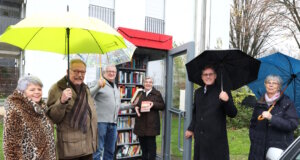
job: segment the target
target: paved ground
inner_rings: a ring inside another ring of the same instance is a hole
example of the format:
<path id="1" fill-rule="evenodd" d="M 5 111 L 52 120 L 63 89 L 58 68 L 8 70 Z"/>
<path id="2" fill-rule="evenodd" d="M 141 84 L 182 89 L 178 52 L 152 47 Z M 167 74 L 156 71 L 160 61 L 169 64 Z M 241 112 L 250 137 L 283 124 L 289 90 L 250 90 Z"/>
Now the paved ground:
<path id="1" fill-rule="evenodd" d="M 0 106 L 0 116 L 3 116 L 5 113 L 4 107 L 2 106 Z"/>
<path id="2" fill-rule="evenodd" d="M 0 123 L 2 123 L 4 114 L 5 114 L 5 111 L 3 106 L 0 106 Z"/>

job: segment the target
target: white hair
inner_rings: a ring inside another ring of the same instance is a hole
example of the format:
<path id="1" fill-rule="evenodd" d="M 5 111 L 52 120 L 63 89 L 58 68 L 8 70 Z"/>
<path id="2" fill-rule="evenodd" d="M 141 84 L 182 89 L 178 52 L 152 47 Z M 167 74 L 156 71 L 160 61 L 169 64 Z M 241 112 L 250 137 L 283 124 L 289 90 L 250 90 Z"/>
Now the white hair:
<path id="1" fill-rule="evenodd" d="M 273 74 L 269 75 L 265 78 L 264 83 L 266 83 L 272 80 L 272 81 L 276 81 L 277 82 L 279 86 L 279 91 L 281 89 L 283 81 L 281 77 L 277 75 L 271 75 Z"/>
<path id="2" fill-rule="evenodd" d="M 23 92 L 27 89 L 28 85 L 32 84 L 37 85 L 41 87 L 43 87 L 43 85 L 41 81 L 38 77 L 30 75 L 26 75 L 28 76 L 21 77 L 18 81 L 18 82 L 16 90 L 18 90 L 22 92 Z"/>

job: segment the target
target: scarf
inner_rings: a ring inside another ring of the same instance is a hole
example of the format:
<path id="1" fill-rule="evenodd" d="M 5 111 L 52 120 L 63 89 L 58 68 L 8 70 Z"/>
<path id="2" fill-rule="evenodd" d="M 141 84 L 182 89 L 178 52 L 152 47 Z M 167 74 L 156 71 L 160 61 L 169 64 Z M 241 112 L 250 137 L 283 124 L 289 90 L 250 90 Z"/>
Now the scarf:
<path id="1" fill-rule="evenodd" d="M 84 84 L 80 85 L 79 91 L 71 82 L 70 84 L 75 91 L 76 91 L 77 95 L 73 106 L 71 112 L 70 126 L 75 129 L 79 129 L 85 133 L 87 132 L 87 119 L 89 107 L 87 94 L 86 91 L 86 87 Z"/>
<path id="2" fill-rule="evenodd" d="M 278 100 L 280 96 L 280 92 L 276 92 L 273 96 L 269 98 L 266 92 L 265 95 L 265 100 L 268 105 L 269 106 L 273 104 L 274 102 Z"/>

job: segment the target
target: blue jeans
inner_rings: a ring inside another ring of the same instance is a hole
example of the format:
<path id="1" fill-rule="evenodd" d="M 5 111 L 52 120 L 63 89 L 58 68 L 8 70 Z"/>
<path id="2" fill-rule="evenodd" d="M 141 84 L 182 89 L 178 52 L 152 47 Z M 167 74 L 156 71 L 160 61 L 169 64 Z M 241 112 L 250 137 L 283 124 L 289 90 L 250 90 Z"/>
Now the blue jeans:
<path id="1" fill-rule="evenodd" d="M 117 138 L 117 125 L 113 123 L 110 123 L 98 122 L 98 148 L 94 154 L 93 155 L 93 159 L 96 160 L 113 160 L 114 158 L 115 147 Z"/>

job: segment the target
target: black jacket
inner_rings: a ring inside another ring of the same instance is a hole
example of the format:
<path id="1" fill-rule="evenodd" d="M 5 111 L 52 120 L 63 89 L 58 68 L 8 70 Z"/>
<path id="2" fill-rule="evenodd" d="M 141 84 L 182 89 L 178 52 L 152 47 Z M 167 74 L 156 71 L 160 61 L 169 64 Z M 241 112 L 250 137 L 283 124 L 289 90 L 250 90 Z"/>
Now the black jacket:
<path id="1" fill-rule="evenodd" d="M 165 109 L 165 105 L 161 94 L 159 91 L 154 88 L 152 88 L 152 90 L 147 97 L 145 92 L 143 92 L 143 93 L 139 99 L 139 101 L 137 104 L 138 107 L 140 107 L 142 101 L 151 101 L 153 102 L 153 106 L 150 111 L 151 112 L 140 112 L 141 114 L 141 116 L 136 118 L 135 120 L 134 133 L 139 136 L 155 136 L 160 134 L 160 123 L 159 110 L 163 110 Z"/>
<path id="2" fill-rule="evenodd" d="M 225 160 L 229 159 L 229 150 L 227 138 L 226 121 L 226 115 L 230 117 L 235 117 L 237 113 L 237 109 L 234 105 L 230 91 L 226 93 L 229 95 L 229 100 L 226 102 L 220 100 L 219 95 L 221 91 L 217 85 L 212 85 L 207 87 L 207 91 L 204 95 L 204 87 L 200 88 L 195 91 L 194 100 L 194 105 L 192 121 L 188 129 L 189 130 L 194 132 L 195 143 L 194 144 L 194 160 Z"/>
<path id="3" fill-rule="evenodd" d="M 274 147 L 278 148 L 285 149 L 292 143 L 294 139 L 293 132 L 297 127 L 298 123 L 298 116 L 295 108 L 293 103 L 287 96 L 283 95 L 284 96 L 280 97 L 272 111 L 271 110 L 272 117 L 270 121 L 266 119 L 261 121 L 257 120 L 257 118 L 263 111 L 267 111 L 269 107 L 263 98 L 257 103 L 254 109 L 250 123 L 249 135 L 251 144 L 249 156 L 249 160 L 264 160 L 265 158 L 266 152 L 269 147 Z"/>

